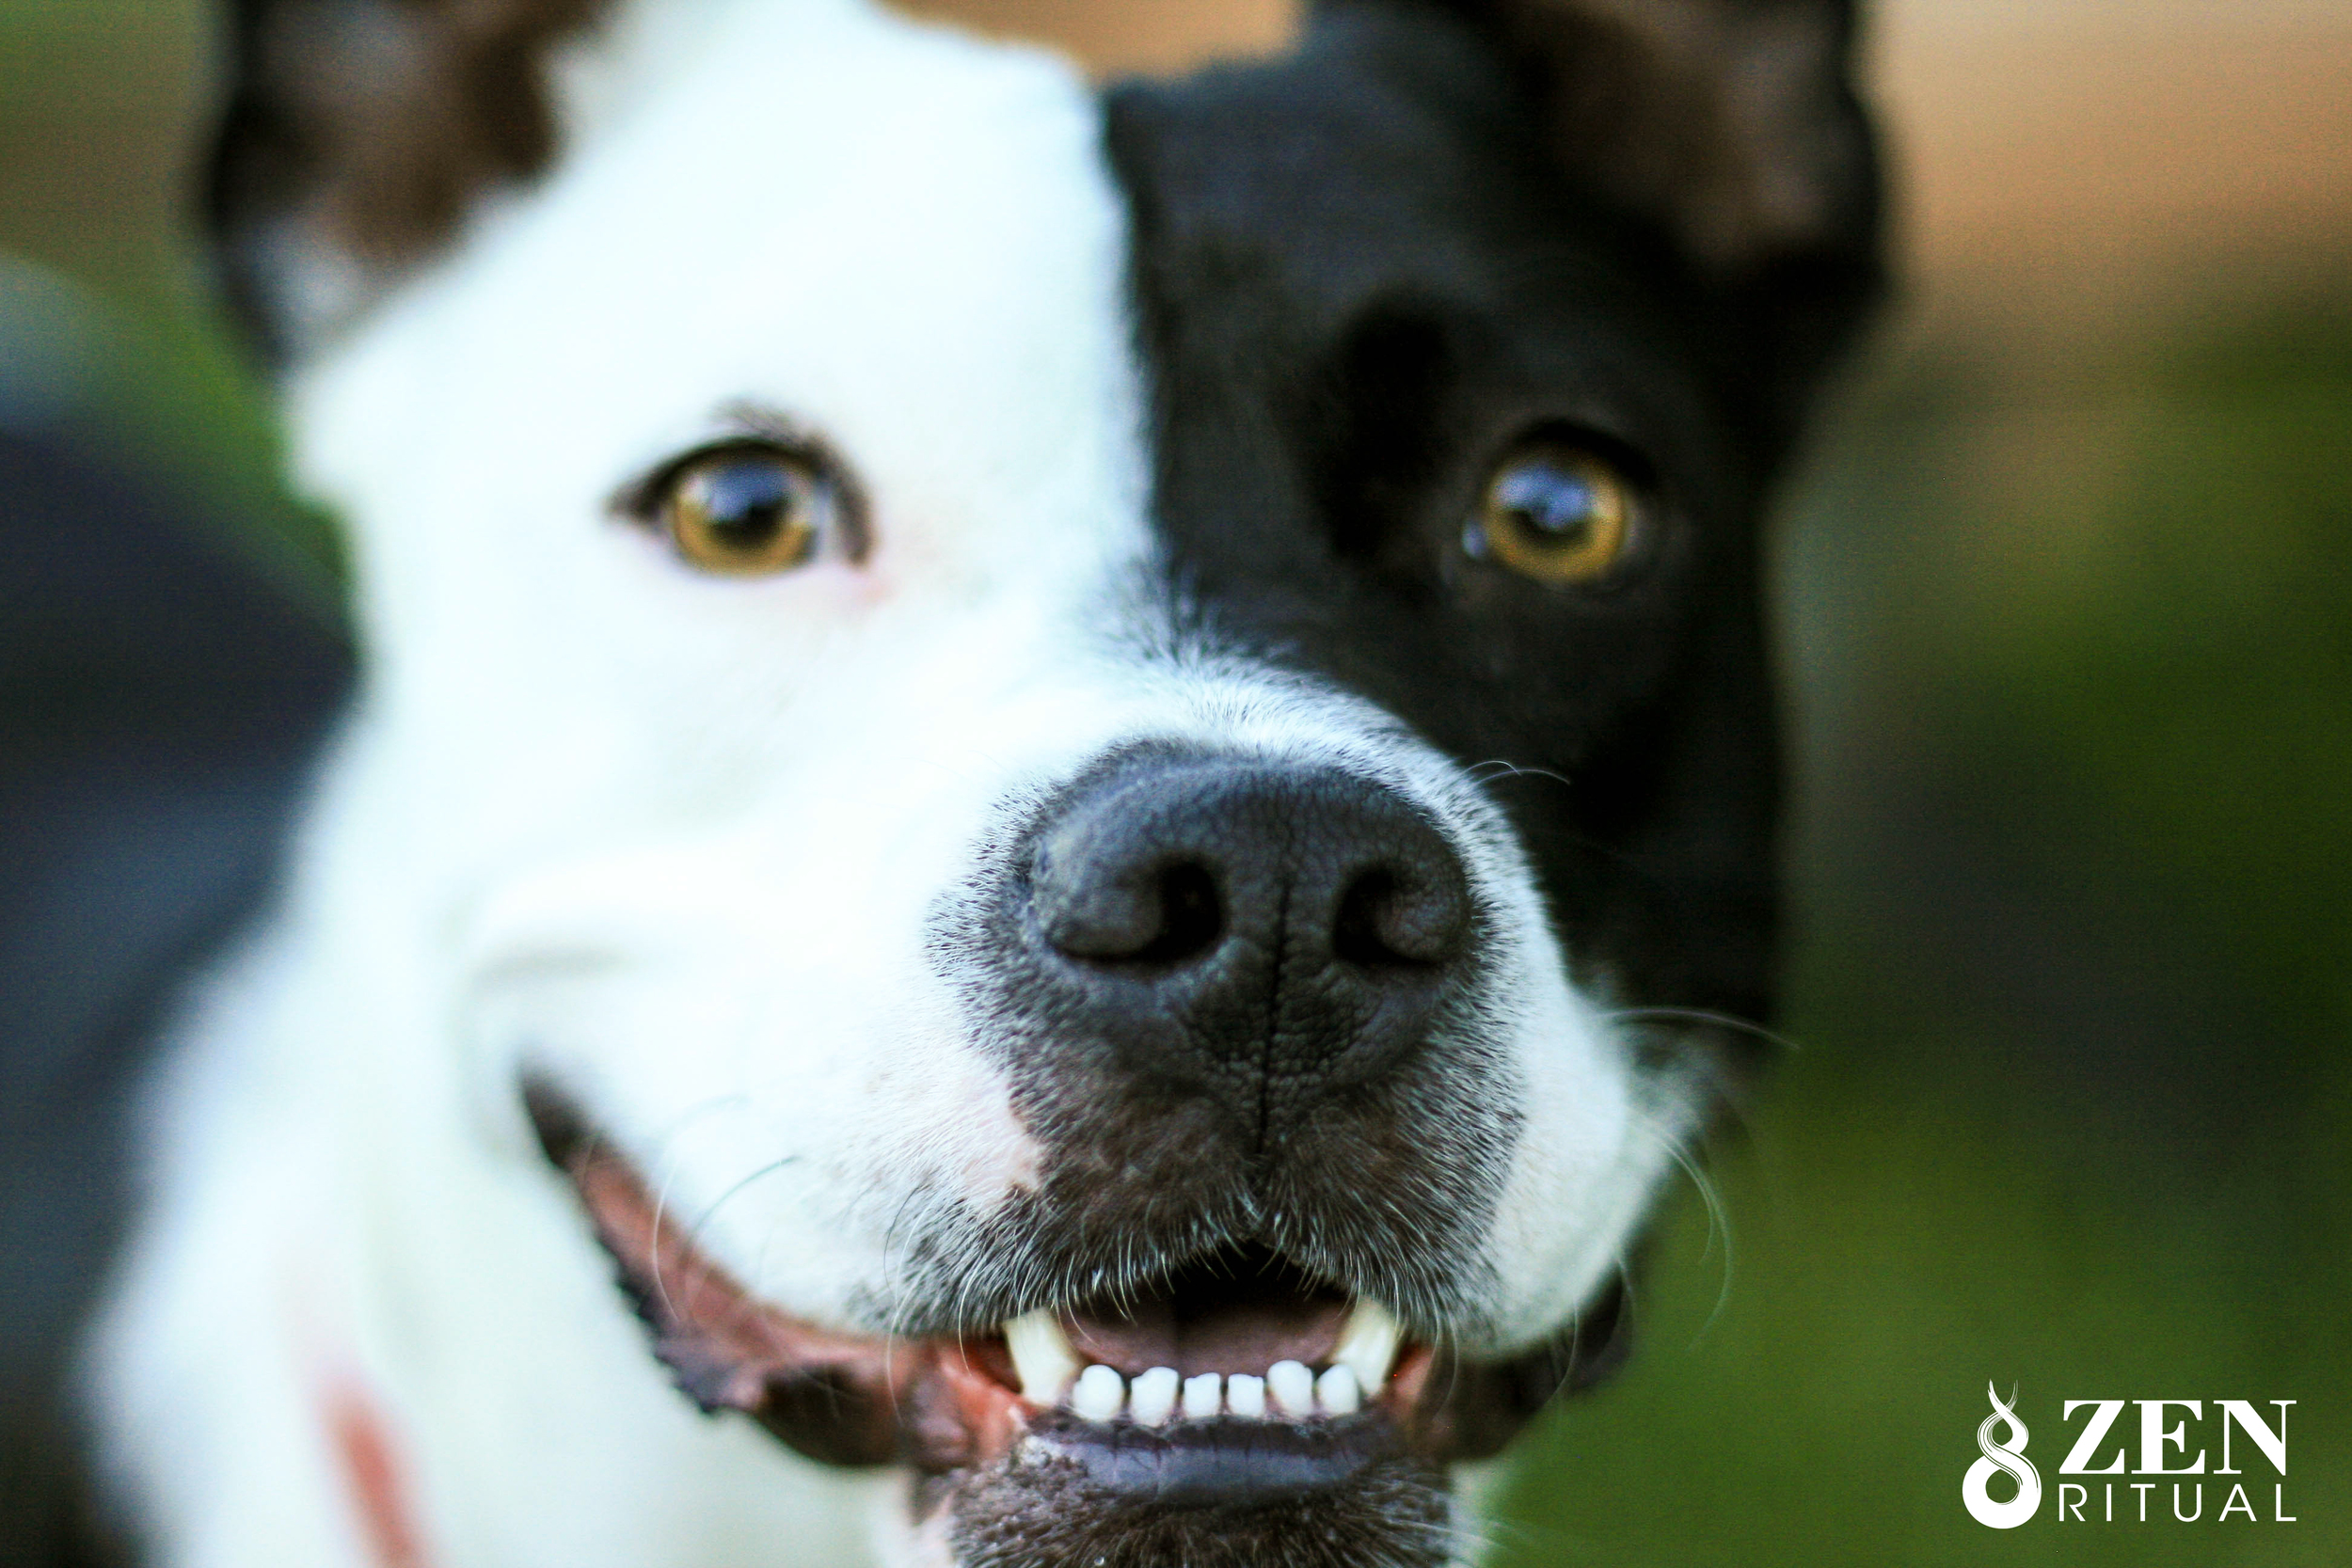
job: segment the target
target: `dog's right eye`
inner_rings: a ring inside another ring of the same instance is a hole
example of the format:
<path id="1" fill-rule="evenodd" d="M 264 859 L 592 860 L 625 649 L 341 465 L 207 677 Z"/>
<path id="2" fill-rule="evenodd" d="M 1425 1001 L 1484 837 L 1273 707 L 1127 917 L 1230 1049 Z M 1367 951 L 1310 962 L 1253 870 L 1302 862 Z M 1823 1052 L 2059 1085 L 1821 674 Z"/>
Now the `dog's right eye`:
<path id="1" fill-rule="evenodd" d="M 819 457 L 762 441 L 744 440 L 706 449 L 679 459 L 653 477 L 625 506 L 647 524 L 660 530 L 681 558 L 699 570 L 719 575 L 746 577 L 771 575 L 810 563 L 830 549 L 843 546 L 847 521 L 841 485 Z"/>

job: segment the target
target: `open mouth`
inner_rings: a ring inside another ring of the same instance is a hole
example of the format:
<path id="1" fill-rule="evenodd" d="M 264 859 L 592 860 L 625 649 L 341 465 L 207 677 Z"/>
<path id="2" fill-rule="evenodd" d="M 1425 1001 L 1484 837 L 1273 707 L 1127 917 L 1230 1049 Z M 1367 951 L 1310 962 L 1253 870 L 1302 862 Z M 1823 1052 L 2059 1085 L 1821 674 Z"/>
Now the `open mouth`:
<path id="1" fill-rule="evenodd" d="M 1506 1361 L 1470 1363 L 1412 1335 L 1382 1304 L 1357 1298 L 1263 1245 L 1231 1245 L 1169 1269 L 1134 1289 L 927 1339 L 843 1334 L 798 1319 L 756 1299 L 661 1213 L 640 1176 L 553 1092 L 534 1085 L 525 1095 L 548 1157 L 572 1179 L 596 1230 L 678 1386 L 707 1411 L 740 1410 L 805 1456 L 837 1465 L 908 1465 L 922 1475 L 1050 1473 L 1095 1497 L 1150 1505 L 1265 1503 L 1357 1485 L 1386 1466 L 1433 1475 L 1449 1462 L 1494 1453 L 1561 1387 L 1595 1381 L 1620 1353 L 1614 1296 L 1555 1340 Z"/>
<path id="2" fill-rule="evenodd" d="M 1194 1261 L 1120 1296 L 1026 1315 L 965 1346 L 968 1364 L 1017 1394 L 1029 1462 L 1067 1459 L 1102 1488 L 1168 1500 L 1311 1490 L 1343 1483 L 1360 1469 L 1402 1452 L 1435 1357 L 1431 1347 L 1409 1338 L 1378 1304 L 1356 1301 L 1263 1248 L 1236 1246 Z"/>
<path id="3" fill-rule="evenodd" d="M 1374 1303 L 1355 1302 L 1262 1249 L 1239 1247 L 1172 1272 L 1141 1290 L 1061 1311 L 1036 1311 L 1003 1326 L 1003 1339 L 1023 1398 L 1043 1408 L 1063 1407 L 1099 1423 L 1126 1418 L 1150 1428 L 1224 1415 L 1249 1419 L 1349 1416 L 1384 1391 L 1403 1338 L 1395 1320 Z"/>

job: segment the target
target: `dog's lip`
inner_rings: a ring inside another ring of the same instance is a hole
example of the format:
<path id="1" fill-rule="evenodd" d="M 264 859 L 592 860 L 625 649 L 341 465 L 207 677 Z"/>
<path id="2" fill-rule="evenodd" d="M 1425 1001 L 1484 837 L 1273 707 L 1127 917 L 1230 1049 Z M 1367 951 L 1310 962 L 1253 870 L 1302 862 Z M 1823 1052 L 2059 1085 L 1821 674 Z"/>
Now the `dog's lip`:
<path id="1" fill-rule="evenodd" d="M 1131 1421 L 1089 1422 L 1023 1398 L 1003 1337 L 995 1332 L 914 1339 L 828 1330 L 763 1302 L 696 1247 L 682 1227 L 667 1222 L 635 1168 L 556 1098 L 536 1085 L 526 1095 L 549 1159 L 566 1172 L 675 1385 L 707 1412 L 742 1411 L 809 1459 L 855 1467 L 901 1462 L 933 1475 L 996 1465 L 1015 1451 L 1076 1463 L 1100 1485 L 1168 1501 L 1245 1486 L 1255 1497 L 1341 1482 L 1364 1465 L 1407 1450 L 1437 1464 L 1496 1453 L 1558 1388 L 1594 1381 L 1623 1354 L 1613 1297 L 1581 1325 L 1535 1351 L 1506 1361 L 1477 1363 L 1441 1355 L 1425 1341 L 1401 1345 L 1387 1383 L 1358 1416 L 1296 1421 L 1213 1418 L 1152 1433 Z"/>
<path id="2" fill-rule="evenodd" d="M 1027 1426 L 1023 1459 L 1074 1465 L 1097 1490 L 1182 1506 L 1223 1501 L 1244 1493 L 1260 1503 L 1343 1484 L 1363 1468 L 1406 1451 L 1404 1430 L 1389 1411 L 1374 1411 L 1304 1423 L 1215 1418 L 1162 1430 L 1124 1422 L 1107 1426 L 1079 1419 L 1064 1412 L 1042 1413 Z"/>
<path id="3" fill-rule="evenodd" d="M 1004 1451 L 1018 1430 L 1020 1397 L 971 1349 L 953 1339 L 906 1340 L 830 1331 L 762 1302 L 696 1247 L 681 1227 L 667 1223 L 632 1165 L 591 1138 L 558 1152 L 605 1249 L 678 1387 L 707 1412 L 743 1411 L 812 1459 L 837 1465 L 865 1466 L 906 1458 L 930 1468 L 953 1468 Z"/>
<path id="4" fill-rule="evenodd" d="M 807 1457 L 847 1466 L 905 1462 L 933 1473 L 996 1464 L 1026 1438 L 1033 1453 L 1066 1456 L 1103 1484 L 1175 1501 L 1251 1481 L 1252 1490 L 1282 1492 L 1337 1483 L 1362 1466 L 1405 1449 L 1437 1358 L 1429 1346 L 1406 1345 L 1378 1402 L 1355 1417 L 1298 1421 L 1209 1419 L 1156 1432 L 1129 1421 L 1091 1423 L 1023 1398 L 1001 1335 L 910 1339 L 851 1335 L 822 1329 L 760 1301 L 694 1247 L 680 1227 L 664 1224 L 645 1185 L 628 1163 L 608 1150 L 576 1151 L 567 1165 L 596 1231 L 681 1390 L 707 1411 L 743 1411 Z"/>

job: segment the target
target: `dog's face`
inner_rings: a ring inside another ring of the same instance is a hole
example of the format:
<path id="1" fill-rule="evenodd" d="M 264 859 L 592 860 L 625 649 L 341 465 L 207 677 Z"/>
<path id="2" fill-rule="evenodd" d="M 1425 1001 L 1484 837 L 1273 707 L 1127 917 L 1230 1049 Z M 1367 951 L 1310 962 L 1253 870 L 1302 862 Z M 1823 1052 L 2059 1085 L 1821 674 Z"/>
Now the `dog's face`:
<path id="1" fill-rule="evenodd" d="M 1619 1339 L 1615 1286 L 1647 1208 L 1740 1050 L 1726 1021 L 1761 1012 L 1771 957 L 1774 750 L 1756 585 L 1756 513 L 1813 375 L 1870 287 L 1868 149 L 1842 81 L 1844 7 L 1804 0 L 1330 5 L 1293 57 L 1096 94 L 1058 64 L 833 0 L 702 6 L 284 4 L 251 8 L 216 196 L 234 275 L 284 346 L 299 467 L 353 524 L 371 665 L 352 805 L 402 847 L 400 884 L 376 891 L 431 950 L 450 1037 L 434 1045 L 496 1151 L 562 1165 L 674 1375 L 706 1407 L 741 1409 L 820 1461 L 910 1467 L 909 1538 L 959 1563 L 1442 1563 L 1453 1550 L 1445 1466 L 1495 1451 L 1557 1387 L 1605 1368 Z"/>

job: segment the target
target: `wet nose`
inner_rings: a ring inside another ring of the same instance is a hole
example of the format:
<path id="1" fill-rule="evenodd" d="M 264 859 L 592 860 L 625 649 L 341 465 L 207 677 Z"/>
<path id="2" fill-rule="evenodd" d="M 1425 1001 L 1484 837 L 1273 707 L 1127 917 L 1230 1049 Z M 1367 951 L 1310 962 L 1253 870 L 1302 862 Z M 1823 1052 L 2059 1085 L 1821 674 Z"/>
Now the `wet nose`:
<path id="1" fill-rule="evenodd" d="M 1137 1067 L 1225 1099 L 1266 1133 L 1334 1086 L 1375 1077 L 1424 1042 L 1450 976 L 1465 962 L 1473 920 L 1466 873 L 1445 834 L 1395 789 L 1331 767 L 1191 759 L 1131 767 L 1082 793 L 1040 832 L 1029 865 L 1028 913 L 1053 984 L 1103 1032 L 1143 1053 Z"/>

